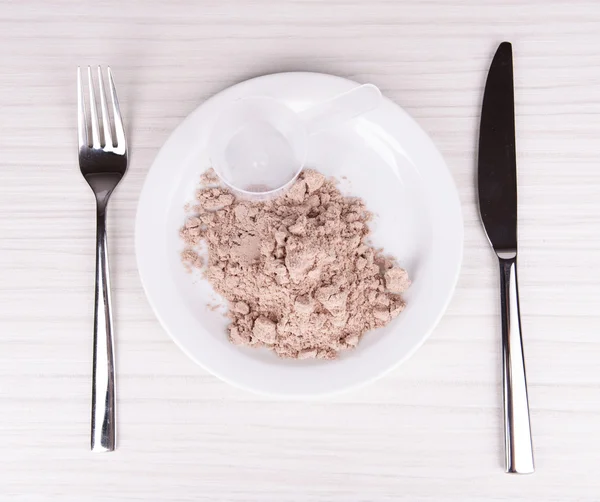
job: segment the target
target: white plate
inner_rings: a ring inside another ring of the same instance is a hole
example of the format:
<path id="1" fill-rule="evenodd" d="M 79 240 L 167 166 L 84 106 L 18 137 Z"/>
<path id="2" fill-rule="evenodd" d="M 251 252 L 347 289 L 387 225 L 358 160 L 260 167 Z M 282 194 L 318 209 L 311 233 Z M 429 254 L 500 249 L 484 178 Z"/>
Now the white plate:
<path id="1" fill-rule="evenodd" d="M 229 383 L 252 391 L 279 396 L 311 396 L 331 393 L 355 387 L 374 380 L 406 360 L 425 340 L 439 321 L 451 298 L 458 277 L 462 255 L 463 229 L 459 200 L 451 177 L 441 156 L 429 138 L 399 106 L 386 99 L 378 109 L 350 123 L 342 130 L 317 136 L 309 163 L 326 174 L 343 178 L 342 191 L 362 197 L 376 216 L 372 226 L 374 244 L 396 257 L 412 278 L 413 284 L 406 296 L 407 309 L 387 327 L 365 334 L 356 350 L 344 352 L 336 361 L 313 360 L 309 361 L 284 360 L 263 349 L 242 348 L 230 344 L 226 335 L 227 320 L 221 312 L 211 310 L 207 304 L 215 304 L 215 295 L 205 281 L 186 272 L 180 261 L 181 242 L 178 233 L 185 219 L 184 204 L 192 200 L 201 173 L 209 167 L 206 149 L 208 132 L 220 109 L 233 99 L 255 95 L 267 95 L 281 100 L 297 111 L 357 86 L 355 82 L 330 75 L 311 73 L 284 73 L 259 77 L 231 87 L 202 104 L 176 129 L 160 151 L 147 177 L 139 202 L 136 225 L 136 252 L 139 271 L 148 299 L 164 328 L 187 355 L 207 370 Z"/>

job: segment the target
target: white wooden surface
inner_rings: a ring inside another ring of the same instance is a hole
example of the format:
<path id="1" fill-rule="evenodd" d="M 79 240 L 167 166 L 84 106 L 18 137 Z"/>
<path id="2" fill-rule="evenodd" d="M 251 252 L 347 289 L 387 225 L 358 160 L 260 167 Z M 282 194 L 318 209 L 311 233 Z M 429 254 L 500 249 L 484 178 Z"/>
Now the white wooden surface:
<path id="1" fill-rule="evenodd" d="M 552 1 L 367 1 L 360 0 L 266 1 L 185 0 L 171 1 L 0 1 L 0 501 L 162 500 L 167 501 L 349 501 L 600 500 L 600 493 L 600 52 L 600 2 Z M 446 316 L 424 347 L 395 373 L 360 391 L 321 402 L 281 402 L 258 397 L 222 384 L 189 361 L 162 331 L 145 299 L 136 270 L 133 246 L 134 213 L 142 182 L 161 144 L 180 121 L 208 96 L 242 79 L 283 70 L 318 70 L 374 83 L 412 114 L 442 150 L 459 188 L 465 216 L 465 259 L 458 289 Z M 498 288 L 494 258 L 480 229 L 474 195 L 475 149 L 483 84 L 495 46 L 504 39 L 513 41 L 515 54 L 520 196 L 520 283 L 537 473 L 528 477 L 510 477 L 502 469 Z M 77 169 L 75 139 L 75 65 L 111 64 L 115 72 L 132 151 L 130 172 L 111 202 L 109 240 L 111 245 L 119 379 L 118 452 L 96 456 L 88 452 L 94 251 L 94 211 L 92 197 Z"/>

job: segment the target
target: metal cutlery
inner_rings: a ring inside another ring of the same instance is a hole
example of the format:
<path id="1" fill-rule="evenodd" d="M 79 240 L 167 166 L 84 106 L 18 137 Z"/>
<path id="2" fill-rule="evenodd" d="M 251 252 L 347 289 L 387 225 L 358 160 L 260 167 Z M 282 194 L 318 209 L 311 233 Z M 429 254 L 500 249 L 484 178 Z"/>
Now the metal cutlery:
<path id="1" fill-rule="evenodd" d="M 507 473 L 534 473 L 534 464 L 525 367 L 519 308 L 517 277 L 517 187 L 512 50 L 511 43 L 505 42 L 499 46 L 491 64 L 485 88 L 481 116 L 478 165 L 478 189 L 480 213 L 487 236 L 499 260 L 500 276 L 502 331 L 505 462 Z"/>
<path id="2" fill-rule="evenodd" d="M 93 364 L 91 430 L 91 451 L 112 451 L 115 447 L 116 432 L 115 411 L 115 383 L 113 329 L 106 229 L 106 214 L 108 201 L 112 193 L 125 174 L 128 163 L 126 139 L 114 82 L 111 70 L 108 67 L 108 77 L 112 108 L 112 121 L 108 108 L 101 67 L 97 69 L 98 88 L 100 97 L 100 110 L 101 124 L 98 119 L 97 106 L 91 68 L 88 66 L 89 116 L 88 120 L 82 80 L 81 69 L 77 70 L 78 130 L 79 164 L 81 172 L 95 195 L 97 212 L 97 232 Z"/>

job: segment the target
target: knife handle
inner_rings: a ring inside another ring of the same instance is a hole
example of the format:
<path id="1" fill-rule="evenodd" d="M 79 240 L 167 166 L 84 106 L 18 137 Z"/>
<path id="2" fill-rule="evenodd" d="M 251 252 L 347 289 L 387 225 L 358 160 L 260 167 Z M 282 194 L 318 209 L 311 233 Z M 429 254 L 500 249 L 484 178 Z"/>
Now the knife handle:
<path id="1" fill-rule="evenodd" d="M 516 263 L 516 252 L 513 256 L 505 257 L 499 256 L 501 280 L 502 345 L 503 359 L 503 386 L 505 451 L 506 473 L 526 474 L 535 472 L 531 433 L 526 376 L 520 320 Z"/>

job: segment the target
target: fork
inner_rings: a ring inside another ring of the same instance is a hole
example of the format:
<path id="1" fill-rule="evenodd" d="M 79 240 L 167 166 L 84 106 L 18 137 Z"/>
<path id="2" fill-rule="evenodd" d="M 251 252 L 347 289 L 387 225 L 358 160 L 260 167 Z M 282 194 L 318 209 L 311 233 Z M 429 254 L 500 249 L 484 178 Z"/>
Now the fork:
<path id="1" fill-rule="evenodd" d="M 101 68 L 98 66 L 98 86 L 100 97 L 100 112 L 102 124 L 99 123 L 91 68 L 87 66 L 90 121 L 87 120 L 85 97 L 82 83 L 81 68 L 77 68 L 79 165 L 81 172 L 95 195 L 97 211 L 97 228 L 94 329 L 91 428 L 91 451 L 113 451 L 115 447 L 116 432 L 115 411 L 115 387 L 113 330 L 106 230 L 106 211 L 110 196 L 126 172 L 128 161 L 126 140 L 113 77 L 110 67 L 108 69 L 108 77 L 112 106 L 113 121 L 111 125 Z M 113 126 L 116 140 L 113 141 Z"/>

